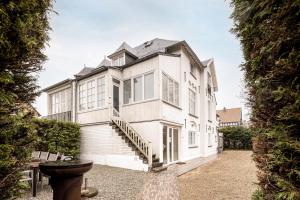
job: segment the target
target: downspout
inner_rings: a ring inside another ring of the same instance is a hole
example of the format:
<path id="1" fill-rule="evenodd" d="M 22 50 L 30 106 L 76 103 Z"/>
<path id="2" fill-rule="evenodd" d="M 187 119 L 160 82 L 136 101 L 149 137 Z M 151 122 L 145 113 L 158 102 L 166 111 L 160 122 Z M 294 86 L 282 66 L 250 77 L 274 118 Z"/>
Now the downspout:
<path id="1" fill-rule="evenodd" d="M 76 96 L 77 92 L 77 81 L 75 80 L 73 80 L 72 85 L 72 112 L 73 110 L 72 115 L 72 120 L 70 121 L 75 122 L 77 121 L 76 113 L 77 115 L 76 104 L 77 100 Z"/>

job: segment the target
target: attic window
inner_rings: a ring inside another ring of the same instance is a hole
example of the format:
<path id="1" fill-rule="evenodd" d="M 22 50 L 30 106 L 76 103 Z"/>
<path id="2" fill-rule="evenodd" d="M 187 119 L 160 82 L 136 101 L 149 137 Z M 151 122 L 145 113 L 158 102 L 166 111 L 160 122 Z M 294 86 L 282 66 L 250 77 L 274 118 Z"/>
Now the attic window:
<path id="1" fill-rule="evenodd" d="M 146 41 L 144 44 L 145 47 L 148 47 L 152 45 L 153 41 Z"/>

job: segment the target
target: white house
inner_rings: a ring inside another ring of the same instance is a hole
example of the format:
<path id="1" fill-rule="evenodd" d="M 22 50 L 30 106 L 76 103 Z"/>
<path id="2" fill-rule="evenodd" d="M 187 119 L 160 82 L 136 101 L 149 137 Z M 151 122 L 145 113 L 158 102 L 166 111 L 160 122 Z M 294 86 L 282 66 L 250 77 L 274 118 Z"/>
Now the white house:
<path id="1" fill-rule="evenodd" d="M 216 114 L 216 102 L 215 93 L 218 89 L 215 68 L 213 58 L 202 62 L 185 41 L 173 41 L 156 38 L 133 48 L 124 42 L 117 50 L 106 58 L 95 68 L 84 68 L 72 79 L 67 79 L 44 89 L 48 96 L 48 118 L 76 122 L 81 125 L 81 158 L 92 160 L 96 163 L 101 164 L 138 170 L 163 169 L 170 164 L 199 157 L 205 157 L 217 153 Z"/>

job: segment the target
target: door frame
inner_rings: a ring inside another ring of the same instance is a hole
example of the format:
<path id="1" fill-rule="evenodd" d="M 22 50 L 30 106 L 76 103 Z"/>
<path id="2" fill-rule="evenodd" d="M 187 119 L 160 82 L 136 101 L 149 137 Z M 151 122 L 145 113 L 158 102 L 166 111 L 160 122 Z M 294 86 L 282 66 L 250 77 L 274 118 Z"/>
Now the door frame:
<path id="1" fill-rule="evenodd" d="M 176 126 L 175 126 L 167 124 L 162 124 L 162 144 L 163 150 L 162 148 L 163 153 L 162 153 L 164 165 L 167 165 L 175 163 L 179 161 L 180 159 L 180 147 L 180 128 L 182 127 Z M 177 160 L 174 160 L 174 132 L 175 128 L 177 131 Z M 164 149 L 165 151 L 164 144 L 164 136 L 165 138 L 164 131 L 164 127 L 167 127 L 167 138 L 166 153 L 167 161 L 165 164 Z M 171 143 L 172 153 L 171 159 L 170 156 L 170 141 Z M 171 132 L 171 141 L 170 140 L 170 132 Z M 172 131 L 170 131 L 171 129 Z"/>
<path id="2" fill-rule="evenodd" d="M 119 81 L 120 82 L 119 80 L 113 77 L 112 80 L 112 107 L 115 108 L 114 105 L 114 86 L 118 87 L 118 94 L 119 92 L 118 97 L 119 100 L 118 101 L 118 112 L 120 112 L 120 83 L 116 83 L 114 80 L 114 79 Z"/>

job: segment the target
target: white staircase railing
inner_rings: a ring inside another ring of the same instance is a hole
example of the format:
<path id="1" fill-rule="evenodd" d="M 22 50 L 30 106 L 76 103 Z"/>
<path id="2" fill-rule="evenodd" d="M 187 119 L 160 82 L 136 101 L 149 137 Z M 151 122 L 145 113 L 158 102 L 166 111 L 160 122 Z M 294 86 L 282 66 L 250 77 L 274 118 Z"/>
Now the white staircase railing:
<path id="1" fill-rule="evenodd" d="M 134 145 L 147 159 L 149 167 L 153 166 L 152 165 L 152 144 L 151 142 L 144 139 L 136 132 L 128 122 L 121 118 L 121 117 L 118 111 L 114 108 L 112 108 L 112 113 L 111 120 L 124 132 L 127 137 Z"/>

